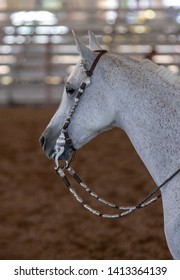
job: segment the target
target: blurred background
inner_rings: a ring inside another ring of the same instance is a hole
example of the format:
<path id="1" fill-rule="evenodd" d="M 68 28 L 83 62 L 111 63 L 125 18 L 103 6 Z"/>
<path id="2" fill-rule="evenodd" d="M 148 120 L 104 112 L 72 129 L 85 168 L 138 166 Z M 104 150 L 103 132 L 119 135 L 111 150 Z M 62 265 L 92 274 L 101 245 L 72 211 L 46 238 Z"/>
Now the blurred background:
<path id="1" fill-rule="evenodd" d="M 179 74 L 180 68 L 180 1 L 175 0 L 72 0 L 0 0 L 0 105 L 18 105 L 29 104 L 33 105 L 54 104 L 58 103 L 61 97 L 63 85 L 72 69 L 73 65 L 77 62 L 78 58 L 71 30 L 74 29 L 81 38 L 88 44 L 87 31 L 90 30 L 94 32 L 105 49 L 130 56 L 140 60 L 145 57 L 152 58 L 156 63 L 165 65 L 173 72 Z"/>
<path id="2" fill-rule="evenodd" d="M 95 217 L 77 204 L 54 172 L 54 163 L 46 158 L 39 144 L 39 137 L 51 118 L 61 98 L 64 84 L 72 69 L 79 58 L 74 42 L 71 30 L 74 29 L 83 41 L 88 44 L 88 30 L 94 31 L 104 48 L 114 53 L 127 55 L 140 60 L 147 57 L 159 64 L 165 65 L 173 72 L 180 76 L 180 0 L 29 0 L 0 0 L 0 136 L 0 259 L 172 259 L 164 237 L 162 203 L 160 201 L 132 215 L 120 220 L 106 220 Z M 79 175 L 92 190 L 104 198 L 117 204 L 130 205 L 135 205 L 150 193 L 156 185 L 124 132 L 119 129 L 113 129 L 99 136 L 77 152 L 76 159 L 73 164 Z M 107 209 L 101 210 L 107 214 Z"/>

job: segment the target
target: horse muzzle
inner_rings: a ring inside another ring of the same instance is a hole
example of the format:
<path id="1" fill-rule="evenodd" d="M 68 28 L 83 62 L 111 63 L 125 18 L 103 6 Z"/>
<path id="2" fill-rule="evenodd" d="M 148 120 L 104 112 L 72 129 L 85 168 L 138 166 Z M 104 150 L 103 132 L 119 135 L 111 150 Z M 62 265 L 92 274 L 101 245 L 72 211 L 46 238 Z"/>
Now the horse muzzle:
<path id="1" fill-rule="evenodd" d="M 61 131 L 61 132 L 58 138 L 50 139 L 49 133 L 45 130 L 45 131 L 41 136 L 39 140 L 40 143 L 46 155 L 49 159 L 63 160 L 68 161 L 70 160 L 75 149 L 73 145 L 72 141 L 69 136 L 66 130 Z"/>

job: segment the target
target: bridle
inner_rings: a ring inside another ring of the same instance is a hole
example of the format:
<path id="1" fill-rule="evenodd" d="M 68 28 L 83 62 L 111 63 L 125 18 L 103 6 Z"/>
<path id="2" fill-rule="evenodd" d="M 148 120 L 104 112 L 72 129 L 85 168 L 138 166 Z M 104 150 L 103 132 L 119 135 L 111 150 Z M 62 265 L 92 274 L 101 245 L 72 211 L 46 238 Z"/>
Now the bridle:
<path id="1" fill-rule="evenodd" d="M 97 53 L 98 53 L 90 69 L 89 70 L 85 69 L 85 66 L 83 65 L 84 70 L 86 74 L 86 78 L 81 84 L 75 97 L 73 106 L 72 106 L 66 119 L 61 129 L 61 131 L 55 145 L 53 157 L 56 165 L 55 169 L 57 173 L 62 179 L 64 183 L 69 190 L 78 202 L 86 209 L 93 213 L 94 215 L 105 218 L 120 218 L 129 214 L 137 210 L 145 207 L 159 199 L 161 197 L 161 193 L 154 197 L 154 196 L 161 188 L 176 176 L 179 172 L 180 168 L 169 177 L 160 185 L 153 190 L 148 196 L 139 203 L 134 206 L 130 206 L 126 207 L 117 205 L 106 200 L 100 197 L 94 192 L 91 191 L 87 186 L 81 179 L 72 167 L 71 165 L 70 165 L 74 158 L 75 150 L 76 150 L 73 145 L 72 141 L 68 133 L 68 128 L 74 113 L 81 97 L 87 86 L 90 85 L 91 80 L 90 79 L 102 55 L 103 55 L 108 51 L 104 50 L 98 50 Z M 121 213 L 115 214 L 104 214 L 93 208 L 83 200 L 72 186 L 70 182 L 65 173 L 67 171 L 80 186 L 94 198 L 99 202 L 111 208 L 121 211 Z M 65 152 L 65 146 L 67 146 L 73 151 L 73 155 L 69 161 L 65 161 L 65 165 L 61 168 L 59 161 L 60 156 Z"/>
<path id="2" fill-rule="evenodd" d="M 99 53 L 98 54 L 95 59 L 90 69 L 90 70 L 85 69 L 85 67 L 83 64 L 84 71 L 86 74 L 86 78 L 81 84 L 75 97 L 73 106 L 72 107 L 62 127 L 60 135 L 57 140 L 56 142 L 55 149 L 55 162 L 57 166 L 58 164 L 58 160 L 61 154 L 63 154 L 65 148 L 65 144 L 67 144 L 68 147 L 74 151 L 76 150 L 73 145 L 71 138 L 69 136 L 68 131 L 68 127 L 69 125 L 76 108 L 83 93 L 85 89 L 90 83 L 90 77 L 92 76 L 95 69 L 97 65 L 99 60 L 100 60 L 101 56 L 107 52 L 106 50 L 105 50 L 94 51 Z"/>

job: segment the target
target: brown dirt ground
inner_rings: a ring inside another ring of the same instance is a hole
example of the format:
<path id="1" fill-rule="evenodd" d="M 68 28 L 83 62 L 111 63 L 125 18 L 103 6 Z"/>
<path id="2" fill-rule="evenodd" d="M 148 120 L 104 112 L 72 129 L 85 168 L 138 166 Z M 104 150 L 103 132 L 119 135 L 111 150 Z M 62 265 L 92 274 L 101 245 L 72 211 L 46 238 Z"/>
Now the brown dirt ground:
<path id="1" fill-rule="evenodd" d="M 152 205 L 129 216 L 118 220 L 106 220 L 92 215 L 79 205 L 73 198 L 53 170 L 55 164 L 45 157 L 38 142 L 38 138 L 53 114 L 55 108 L 1 108 L 0 113 L 0 127 L 1 131 L 0 144 L 1 153 L 0 160 L 0 259 L 60 259 L 90 259 L 127 259 L 131 260 L 138 259 L 172 259 L 167 247 L 163 230 L 163 217 L 161 200 Z M 73 165 L 90 188 L 107 199 L 119 203 L 131 205 L 139 201 L 154 188 L 154 183 L 125 134 L 119 129 L 114 129 L 99 136 L 93 141 L 77 152 L 76 159 Z"/>

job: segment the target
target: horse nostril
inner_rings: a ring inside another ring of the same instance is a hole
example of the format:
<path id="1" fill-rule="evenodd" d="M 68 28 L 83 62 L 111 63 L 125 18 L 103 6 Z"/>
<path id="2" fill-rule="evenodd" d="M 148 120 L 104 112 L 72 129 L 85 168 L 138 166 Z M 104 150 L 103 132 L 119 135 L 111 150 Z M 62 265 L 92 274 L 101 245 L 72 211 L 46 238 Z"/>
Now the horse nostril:
<path id="1" fill-rule="evenodd" d="M 45 136 L 42 134 L 39 140 L 40 143 L 42 147 L 44 147 L 46 140 Z"/>

